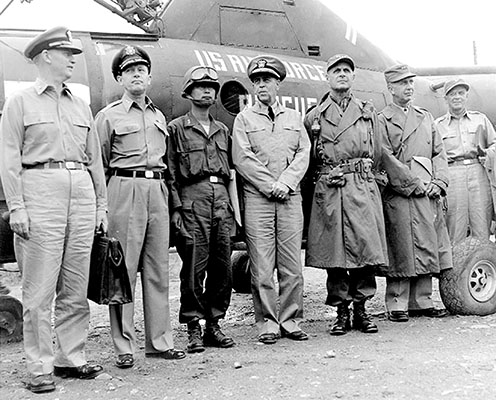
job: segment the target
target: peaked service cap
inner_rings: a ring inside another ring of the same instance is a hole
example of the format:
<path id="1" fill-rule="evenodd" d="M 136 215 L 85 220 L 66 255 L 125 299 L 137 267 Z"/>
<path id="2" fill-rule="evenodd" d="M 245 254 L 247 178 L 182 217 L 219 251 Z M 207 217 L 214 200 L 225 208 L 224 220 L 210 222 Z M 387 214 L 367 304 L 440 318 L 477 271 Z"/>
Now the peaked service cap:
<path id="1" fill-rule="evenodd" d="M 32 59 L 44 50 L 55 49 L 65 49 L 69 50 L 74 54 L 78 54 L 82 53 L 82 49 L 78 47 L 73 43 L 71 31 L 67 27 L 60 26 L 45 31 L 34 38 L 28 43 L 24 51 L 24 54 L 27 58 Z"/>
<path id="2" fill-rule="evenodd" d="M 268 74 L 273 76 L 282 81 L 286 78 L 286 69 L 282 61 L 277 58 L 273 56 L 266 56 L 262 55 L 256 57 L 249 62 L 247 69 L 248 78 L 249 77 L 251 81 L 255 75 L 264 74 Z"/>
<path id="3" fill-rule="evenodd" d="M 133 46 L 129 45 L 122 48 L 114 57 L 112 64 L 112 73 L 115 79 L 117 79 L 117 76 L 121 75 L 123 71 L 131 65 L 140 64 L 146 65 L 151 72 L 151 60 L 149 56 L 146 51 L 142 48 L 138 46 Z"/>

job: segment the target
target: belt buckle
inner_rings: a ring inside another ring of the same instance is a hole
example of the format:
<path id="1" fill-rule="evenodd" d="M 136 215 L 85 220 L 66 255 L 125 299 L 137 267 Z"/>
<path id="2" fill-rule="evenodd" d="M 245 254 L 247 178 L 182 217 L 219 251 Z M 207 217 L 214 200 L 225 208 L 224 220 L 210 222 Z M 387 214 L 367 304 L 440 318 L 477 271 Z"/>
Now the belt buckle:
<path id="1" fill-rule="evenodd" d="M 65 164 L 65 168 L 70 170 L 72 169 L 76 169 L 76 163 L 73 161 L 66 161 Z"/>
<path id="2" fill-rule="evenodd" d="M 145 170 L 145 178 L 150 179 L 154 178 L 154 172 L 151 170 Z"/>
<path id="3" fill-rule="evenodd" d="M 218 183 L 219 181 L 219 177 L 215 176 L 210 176 L 209 179 L 211 183 Z"/>
<path id="4" fill-rule="evenodd" d="M 465 165 L 473 164 L 472 163 L 472 159 L 465 159 L 461 162 Z"/>

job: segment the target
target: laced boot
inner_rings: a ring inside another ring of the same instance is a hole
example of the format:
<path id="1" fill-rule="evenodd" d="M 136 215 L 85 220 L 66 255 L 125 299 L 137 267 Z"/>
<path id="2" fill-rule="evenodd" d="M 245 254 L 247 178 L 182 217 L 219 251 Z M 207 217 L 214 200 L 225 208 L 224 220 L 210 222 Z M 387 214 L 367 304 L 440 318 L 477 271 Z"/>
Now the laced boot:
<path id="1" fill-rule="evenodd" d="M 233 346 L 234 342 L 232 338 L 225 335 L 221 330 L 219 325 L 217 321 L 207 321 L 205 330 L 203 338 L 203 344 L 208 347 L 228 348 Z"/>
<path id="2" fill-rule="evenodd" d="M 366 311 L 365 306 L 365 301 L 360 302 L 354 302 L 353 309 L 353 328 L 359 330 L 365 333 L 374 333 L 378 332 L 378 328 L 376 324 L 372 322 L 371 318 Z"/>
<path id="3" fill-rule="evenodd" d="M 205 350 L 202 339 L 202 332 L 201 327 L 198 321 L 188 323 L 188 338 L 187 353 L 199 353 Z"/>
<path id="4" fill-rule="evenodd" d="M 351 329 L 350 314 L 349 307 L 349 303 L 345 302 L 337 305 L 337 317 L 331 327 L 330 332 L 331 335 L 343 335 L 347 333 Z"/>

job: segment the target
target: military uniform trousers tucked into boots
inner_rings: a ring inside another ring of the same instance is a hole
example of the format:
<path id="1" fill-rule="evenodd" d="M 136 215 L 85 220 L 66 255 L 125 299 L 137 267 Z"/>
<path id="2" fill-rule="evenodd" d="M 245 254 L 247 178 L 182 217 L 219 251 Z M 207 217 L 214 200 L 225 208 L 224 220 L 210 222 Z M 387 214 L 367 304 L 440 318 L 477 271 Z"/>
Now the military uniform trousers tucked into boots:
<path id="1" fill-rule="evenodd" d="M 179 315 L 179 322 L 188 324 L 189 341 L 188 352 L 199 352 L 204 350 L 203 345 L 217 347 L 230 347 L 235 344 L 232 339 L 224 335 L 218 326 L 218 321 L 224 318 L 230 303 L 232 287 L 232 272 L 230 262 L 230 237 L 233 224 L 233 214 L 227 189 L 222 179 L 211 179 L 207 178 L 198 182 L 183 186 L 180 193 L 182 205 L 181 212 L 183 225 L 176 244 L 177 249 L 183 263 L 180 274 L 181 286 L 181 303 Z M 206 327 L 202 342 L 201 328 L 199 322 L 202 318 L 206 320 Z"/>

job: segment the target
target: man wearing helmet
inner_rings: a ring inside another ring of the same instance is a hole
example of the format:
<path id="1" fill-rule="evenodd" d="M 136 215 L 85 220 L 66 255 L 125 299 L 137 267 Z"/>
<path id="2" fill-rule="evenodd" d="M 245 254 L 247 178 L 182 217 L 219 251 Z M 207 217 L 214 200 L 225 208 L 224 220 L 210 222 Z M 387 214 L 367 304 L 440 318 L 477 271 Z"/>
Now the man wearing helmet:
<path id="1" fill-rule="evenodd" d="M 210 67 L 195 66 L 188 70 L 184 77 L 182 96 L 190 101 L 192 110 L 168 124 L 169 133 L 167 155 L 170 176 L 171 204 L 173 210 L 171 220 L 172 229 L 177 233 L 176 247 L 183 263 L 180 275 L 181 290 L 179 322 L 187 324 L 189 340 L 187 351 L 191 353 L 204 352 L 205 346 L 227 348 L 234 345 L 233 339 L 224 335 L 219 326 L 219 320 L 224 318 L 230 302 L 232 287 L 232 275 L 230 265 L 230 236 L 234 221 L 227 186 L 230 176 L 230 136 L 226 126 L 212 117 L 209 112 L 210 107 L 214 105 L 220 88 L 217 71 Z M 202 337 L 201 319 L 206 321 L 205 330 Z"/>
<path id="2" fill-rule="evenodd" d="M 233 159 L 236 169 L 243 178 L 246 241 L 251 264 L 251 282 L 256 321 L 259 334 L 259 341 L 265 344 L 274 344 L 281 334 L 292 340 L 308 340 L 308 335 L 299 327 L 303 317 L 303 280 L 301 260 L 301 245 L 303 226 L 303 219 L 300 183 L 308 166 L 310 147 L 310 141 L 305 131 L 299 112 L 285 107 L 277 101 L 277 92 L 286 75 L 285 65 L 278 58 L 270 56 L 258 56 L 248 64 L 247 75 L 252 82 L 256 100 L 255 104 L 239 113 L 235 120 L 233 130 Z M 275 284 L 273 277 L 277 270 L 279 289 Z"/>
<path id="3" fill-rule="evenodd" d="M 113 59 L 112 70 L 114 77 L 124 90 L 123 98 L 104 107 L 96 116 L 96 124 L 102 148 L 102 156 L 108 184 L 109 210 L 109 234 L 119 239 L 123 247 L 130 280 L 134 292 L 138 269 L 141 273 L 145 327 L 145 356 L 166 359 L 180 359 L 185 357 L 185 353 L 174 349 L 169 307 L 169 265 L 168 254 L 169 232 L 168 191 L 165 182 L 166 163 L 162 160 L 166 153 L 166 139 L 167 133 L 165 117 L 146 95 L 146 91 L 151 81 L 151 61 L 149 56 L 142 48 L 135 46 L 126 46 L 119 51 Z M 134 324 L 134 303 L 110 306 L 111 333 L 117 355 L 116 367 L 129 368 L 133 366 L 137 340 Z"/>

